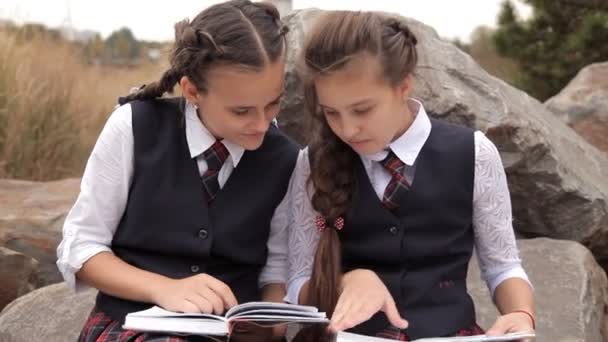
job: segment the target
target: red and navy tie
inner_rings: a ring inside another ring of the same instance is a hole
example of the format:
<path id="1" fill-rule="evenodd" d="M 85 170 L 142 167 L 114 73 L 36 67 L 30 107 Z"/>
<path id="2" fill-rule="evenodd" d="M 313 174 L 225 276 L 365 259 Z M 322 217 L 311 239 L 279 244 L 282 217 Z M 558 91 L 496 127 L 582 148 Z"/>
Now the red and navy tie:
<path id="1" fill-rule="evenodd" d="M 219 172 L 229 154 L 228 150 L 220 140 L 218 140 L 209 148 L 203 152 L 203 156 L 207 163 L 208 168 L 202 176 L 202 180 L 207 193 L 208 202 L 211 203 L 216 196 L 220 189 L 218 178 Z"/>
<path id="2" fill-rule="evenodd" d="M 391 150 L 386 158 L 379 163 L 391 174 L 391 179 L 383 195 L 383 203 L 389 210 L 393 210 L 399 207 L 399 204 L 410 188 L 410 184 L 404 176 L 405 165 L 395 154 L 392 150 Z"/>

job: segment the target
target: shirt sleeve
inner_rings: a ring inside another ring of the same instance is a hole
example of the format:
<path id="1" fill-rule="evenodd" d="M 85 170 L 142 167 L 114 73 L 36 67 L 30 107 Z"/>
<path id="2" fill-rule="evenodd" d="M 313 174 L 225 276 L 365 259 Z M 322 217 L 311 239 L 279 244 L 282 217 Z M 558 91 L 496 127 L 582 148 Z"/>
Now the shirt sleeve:
<path id="1" fill-rule="evenodd" d="M 311 202 L 312 190 L 308 185 L 308 180 L 310 173 L 308 150 L 305 149 L 300 152 L 288 194 L 289 198 L 288 247 L 288 262 L 287 293 L 285 300 L 290 303 L 297 304 L 300 290 L 303 285 L 310 277 L 312 273 L 313 262 L 320 236 L 316 229 L 315 222 L 315 218 L 318 214 L 314 209 Z"/>
<path id="2" fill-rule="evenodd" d="M 110 246 L 115 231 L 124 212 L 126 205 L 133 172 L 133 138 L 131 105 L 126 105 L 116 108 L 107 121 L 99 137 L 87 162 L 81 182 L 80 192 L 74 205 L 68 213 L 63 226 L 63 237 L 57 249 L 57 266 L 67 284 L 77 292 L 87 289 L 87 285 L 78 281 L 75 275 L 86 261 L 100 252 L 111 252 Z"/>
<path id="3" fill-rule="evenodd" d="M 267 261 L 265 266 L 262 270 L 259 279 L 259 287 L 261 288 L 266 285 L 276 283 L 286 284 L 287 264 L 287 246 L 288 198 L 287 193 L 276 209 L 270 223 L 270 231 L 269 238 L 267 243 L 268 253 Z"/>
<path id="4" fill-rule="evenodd" d="M 494 144 L 481 132 L 477 131 L 475 135 L 475 167 L 473 205 L 473 224 L 476 252 L 480 268 L 481 277 L 486 283 L 493 297 L 495 290 L 504 280 L 515 277 L 523 279 L 531 285 L 527 275 L 521 264 L 512 223 L 512 211 L 507 181 L 503 165 L 498 151 Z"/>

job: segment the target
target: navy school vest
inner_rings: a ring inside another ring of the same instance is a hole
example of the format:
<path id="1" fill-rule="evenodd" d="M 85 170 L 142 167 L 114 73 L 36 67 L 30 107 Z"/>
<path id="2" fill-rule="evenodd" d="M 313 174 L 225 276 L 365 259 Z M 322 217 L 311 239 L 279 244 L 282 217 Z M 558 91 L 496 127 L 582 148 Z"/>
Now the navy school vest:
<path id="1" fill-rule="evenodd" d="M 266 261 L 270 222 L 276 208 L 286 193 L 290 177 L 297 159 L 299 146 L 272 124 L 260 149 L 246 152 L 213 202 L 208 206 L 196 160 L 191 158 L 186 138 L 183 111 L 183 99 L 157 99 L 131 102 L 133 120 L 134 148 L 134 172 L 127 206 L 113 238 L 111 247 L 116 256 L 136 267 L 172 278 L 183 278 L 202 273 L 206 273 L 226 283 L 232 290 L 239 302 L 259 300 L 258 277 Z M 123 322 L 127 313 L 148 308 L 151 304 L 122 299 L 100 292 L 97 297 L 97 306 L 114 319 Z"/>
<path id="2" fill-rule="evenodd" d="M 475 323 L 474 304 L 467 292 L 466 279 L 468 264 L 473 250 L 472 207 L 475 157 L 474 132 L 470 129 L 431 119 L 432 130 L 416 161 L 415 177 L 411 189 L 394 213 L 385 209 L 373 188 L 364 167 L 359 159 L 356 168 L 356 189 L 351 210 L 346 216 L 346 227 L 339 232 L 342 249 L 343 267 L 345 272 L 358 268 L 367 268 L 375 271 L 383 281 L 392 295 L 402 316 L 409 321 L 408 336 L 412 339 L 456 334 L 459 329 L 468 328 Z M 384 313 L 378 313 L 368 321 L 354 328 L 355 332 L 372 336 L 390 325 Z"/>

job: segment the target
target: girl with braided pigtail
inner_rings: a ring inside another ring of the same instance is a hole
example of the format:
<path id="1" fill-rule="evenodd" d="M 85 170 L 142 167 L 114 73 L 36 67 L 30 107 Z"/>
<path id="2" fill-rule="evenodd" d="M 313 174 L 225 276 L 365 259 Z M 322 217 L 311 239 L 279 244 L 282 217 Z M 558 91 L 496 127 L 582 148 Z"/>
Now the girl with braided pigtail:
<path id="1" fill-rule="evenodd" d="M 306 107 L 318 129 L 308 149 L 300 154 L 290 187 L 291 209 L 289 248 L 288 300 L 293 303 L 316 305 L 331 316 L 330 332 L 350 329 L 358 333 L 404 341 L 428 337 L 482 334 L 483 330 L 476 324 L 474 305 L 466 289 L 467 267 L 475 246 L 483 276 L 502 315 L 487 333 L 493 335 L 535 329 L 532 290 L 519 258 L 511 222 L 511 211 L 505 174 L 496 148 L 481 132 L 430 118 L 420 101 L 410 97 L 414 82 L 413 74 L 418 58 L 416 37 L 402 21 L 376 13 L 336 11 L 322 15 L 308 32 L 301 56 L 301 76 L 304 81 Z M 298 338 L 318 341 L 322 332 L 313 330 L 313 337 L 303 333 Z"/>
<path id="2" fill-rule="evenodd" d="M 170 59 L 170 67 L 159 79 L 118 100 L 121 105 L 109 118 L 90 156 L 83 176 L 80 195 L 65 221 L 62 241 L 58 248 L 58 266 L 68 284 L 78 291 L 89 286 L 99 290 L 95 306 L 80 335 L 79 341 L 191 341 L 196 337 L 151 334 L 121 329 L 127 314 L 157 305 L 172 311 L 191 313 L 221 313 L 240 302 L 260 301 L 282 301 L 285 291 L 286 192 L 299 149 L 298 145 L 279 131 L 272 122 L 277 115 L 283 90 L 287 27 L 281 23 L 277 9 L 271 4 L 234 0 L 212 6 L 204 10 L 191 21 L 185 20 L 175 25 L 175 43 Z M 166 98 L 177 84 L 184 96 Z"/>

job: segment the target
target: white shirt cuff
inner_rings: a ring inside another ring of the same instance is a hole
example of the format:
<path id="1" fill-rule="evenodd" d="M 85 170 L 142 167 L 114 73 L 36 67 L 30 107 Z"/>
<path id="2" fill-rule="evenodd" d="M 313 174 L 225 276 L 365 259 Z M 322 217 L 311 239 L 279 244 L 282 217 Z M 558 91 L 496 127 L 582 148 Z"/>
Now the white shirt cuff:
<path id="1" fill-rule="evenodd" d="M 300 277 L 293 280 L 295 281 L 290 282 L 287 288 L 287 293 L 284 299 L 287 302 L 293 304 L 300 304 L 299 301 L 299 296 L 301 289 L 305 283 L 309 280 L 309 277 Z"/>
<path id="2" fill-rule="evenodd" d="M 92 257 L 102 252 L 108 252 L 112 253 L 112 251 L 109 247 L 101 245 L 97 245 L 83 248 L 80 252 L 68 257 L 69 254 L 64 252 L 58 260 L 57 266 L 69 288 L 73 290 L 76 293 L 80 293 L 92 287 L 87 284 L 78 280 L 75 275 L 81 268 L 84 263 Z"/>
<path id="3" fill-rule="evenodd" d="M 272 284 L 285 284 L 286 280 L 284 276 L 286 270 L 282 267 L 275 268 L 268 268 L 264 269 L 260 275 L 258 282 L 259 289 L 267 285 Z"/>
<path id="4" fill-rule="evenodd" d="M 504 281 L 511 278 L 519 278 L 525 280 L 530 286 L 532 290 L 534 289 L 524 269 L 520 266 L 517 266 L 492 276 L 487 279 L 487 285 L 490 291 L 492 298 L 494 297 L 494 293 L 497 287 Z"/>

